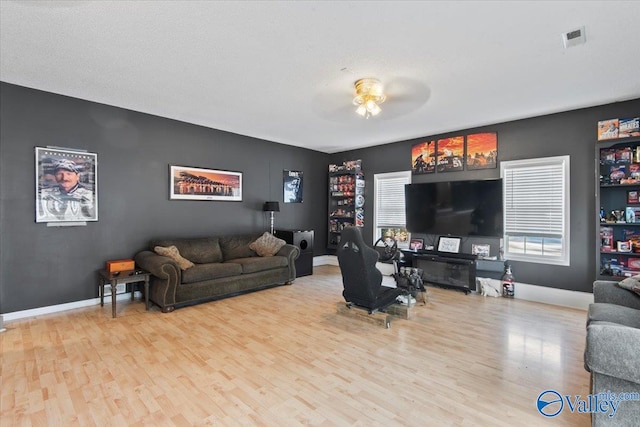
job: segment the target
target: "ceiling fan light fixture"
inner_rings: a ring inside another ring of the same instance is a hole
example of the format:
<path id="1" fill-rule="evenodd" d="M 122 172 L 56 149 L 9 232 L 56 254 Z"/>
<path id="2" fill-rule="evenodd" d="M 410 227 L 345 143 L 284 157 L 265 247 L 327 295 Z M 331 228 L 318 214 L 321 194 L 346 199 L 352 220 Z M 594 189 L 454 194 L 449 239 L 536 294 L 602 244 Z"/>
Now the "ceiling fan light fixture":
<path id="1" fill-rule="evenodd" d="M 375 116 L 381 112 L 381 109 L 376 102 L 372 100 L 368 100 L 366 103 L 366 108 L 369 113 L 371 113 L 371 115 Z"/>
<path id="2" fill-rule="evenodd" d="M 356 112 L 356 113 L 363 117 L 367 114 L 367 109 L 364 104 L 361 104 L 357 107 Z"/>
<path id="3" fill-rule="evenodd" d="M 379 105 L 383 103 L 386 99 L 383 86 L 379 80 L 372 78 L 364 78 L 355 82 L 355 96 L 352 103 L 357 106 L 356 113 L 363 117 L 368 119 L 371 116 L 376 116 L 382 111 Z"/>

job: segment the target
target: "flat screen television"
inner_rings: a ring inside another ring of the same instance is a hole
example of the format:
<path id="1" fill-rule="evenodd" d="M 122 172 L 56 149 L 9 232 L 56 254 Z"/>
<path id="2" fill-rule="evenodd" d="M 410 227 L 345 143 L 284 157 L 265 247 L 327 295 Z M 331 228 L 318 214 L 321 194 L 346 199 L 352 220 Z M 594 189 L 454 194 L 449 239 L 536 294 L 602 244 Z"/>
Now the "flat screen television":
<path id="1" fill-rule="evenodd" d="M 503 237 L 503 195 L 501 179 L 488 180 L 459 181 L 409 184 L 405 185 L 405 198 L 406 228 L 413 233 L 419 233 L 441 235 Z"/>

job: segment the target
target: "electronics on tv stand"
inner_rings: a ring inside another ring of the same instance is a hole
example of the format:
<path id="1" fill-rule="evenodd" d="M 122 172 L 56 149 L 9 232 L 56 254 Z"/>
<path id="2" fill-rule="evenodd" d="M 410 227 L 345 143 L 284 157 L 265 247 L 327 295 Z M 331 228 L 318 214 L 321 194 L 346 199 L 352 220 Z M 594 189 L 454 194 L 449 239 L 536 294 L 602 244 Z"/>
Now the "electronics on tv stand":
<path id="1" fill-rule="evenodd" d="M 477 259 L 477 255 L 462 253 L 439 252 L 438 250 L 421 249 L 419 250 L 403 250 L 403 252 L 417 255 L 434 255 L 442 257 L 469 259 Z"/>
<path id="2" fill-rule="evenodd" d="M 454 235 L 461 237 L 473 236 L 502 237 L 503 231 L 503 187 L 501 179 L 489 179 L 487 180 L 469 180 L 445 182 L 414 183 L 405 185 L 405 209 L 406 227 L 409 232 L 414 233 L 443 236 Z"/>

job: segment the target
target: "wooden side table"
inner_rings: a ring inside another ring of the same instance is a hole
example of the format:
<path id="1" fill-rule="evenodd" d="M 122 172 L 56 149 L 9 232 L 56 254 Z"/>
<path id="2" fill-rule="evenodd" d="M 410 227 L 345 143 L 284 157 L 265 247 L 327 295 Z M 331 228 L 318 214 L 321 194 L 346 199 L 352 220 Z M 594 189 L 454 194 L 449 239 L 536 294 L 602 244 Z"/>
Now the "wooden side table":
<path id="1" fill-rule="evenodd" d="M 105 285 L 109 284 L 111 288 L 112 308 L 112 317 L 116 318 L 116 289 L 118 284 L 125 284 L 143 282 L 144 280 L 144 287 L 145 309 L 149 311 L 149 285 L 150 273 L 140 269 L 135 270 L 110 273 L 107 270 L 103 269 L 98 271 L 100 303 L 101 307 L 104 306 L 104 289 Z M 134 290 L 132 286 L 131 293 L 131 300 L 134 301 Z"/>

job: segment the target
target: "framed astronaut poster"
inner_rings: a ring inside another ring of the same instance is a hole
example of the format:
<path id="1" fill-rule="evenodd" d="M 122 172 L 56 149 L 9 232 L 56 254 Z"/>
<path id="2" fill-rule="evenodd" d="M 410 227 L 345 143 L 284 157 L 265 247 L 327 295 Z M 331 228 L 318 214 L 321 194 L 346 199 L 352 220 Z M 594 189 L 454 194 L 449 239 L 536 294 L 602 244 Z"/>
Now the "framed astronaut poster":
<path id="1" fill-rule="evenodd" d="M 97 154 L 88 152 L 66 149 L 35 147 L 36 193 L 36 222 L 57 223 L 64 223 L 92 221 L 98 221 L 97 172 Z"/>
<path id="2" fill-rule="evenodd" d="M 296 171 L 284 170 L 283 173 L 284 188 L 284 192 L 283 199 L 284 203 L 301 203 L 303 200 L 303 171 Z"/>

